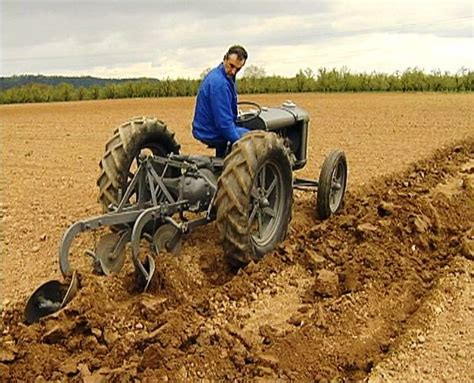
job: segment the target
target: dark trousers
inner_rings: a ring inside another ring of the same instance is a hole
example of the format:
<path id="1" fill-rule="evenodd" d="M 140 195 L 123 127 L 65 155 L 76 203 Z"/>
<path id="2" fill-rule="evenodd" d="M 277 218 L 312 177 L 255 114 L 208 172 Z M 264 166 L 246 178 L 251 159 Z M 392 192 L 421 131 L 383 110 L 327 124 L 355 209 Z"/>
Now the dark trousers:
<path id="1" fill-rule="evenodd" d="M 214 140 L 210 141 L 201 141 L 209 147 L 215 149 L 216 153 L 216 157 L 224 158 L 226 156 L 228 148 L 228 142 L 226 141 L 217 140 Z"/>

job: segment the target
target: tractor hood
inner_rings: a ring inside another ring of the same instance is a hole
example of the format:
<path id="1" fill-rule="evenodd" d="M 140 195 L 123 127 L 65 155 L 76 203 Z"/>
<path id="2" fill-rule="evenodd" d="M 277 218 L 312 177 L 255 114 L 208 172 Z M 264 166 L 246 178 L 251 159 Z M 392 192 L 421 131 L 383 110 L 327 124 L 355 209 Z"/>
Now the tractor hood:
<path id="1" fill-rule="evenodd" d="M 289 127 L 303 123 L 306 125 L 309 121 L 309 114 L 303 109 L 299 107 L 291 101 L 287 101 L 279 107 L 262 107 L 262 111 L 258 118 L 244 125 L 253 130 L 277 130 Z"/>

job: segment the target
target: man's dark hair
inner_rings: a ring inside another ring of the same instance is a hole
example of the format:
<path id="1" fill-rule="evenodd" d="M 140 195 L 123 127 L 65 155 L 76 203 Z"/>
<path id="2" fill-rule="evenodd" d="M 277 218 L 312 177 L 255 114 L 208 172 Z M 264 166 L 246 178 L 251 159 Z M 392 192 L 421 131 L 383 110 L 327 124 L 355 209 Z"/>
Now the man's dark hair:
<path id="1" fill-rule="evenodd" d="M 236 54 L 239 60 L 242 61 L 246 61 L 248 57 L 248 54 L 244 47 L 240 45 L 234 45 L 230 47 L 224 57 L 224 59 L 226 59 L 232 54 Z"/>

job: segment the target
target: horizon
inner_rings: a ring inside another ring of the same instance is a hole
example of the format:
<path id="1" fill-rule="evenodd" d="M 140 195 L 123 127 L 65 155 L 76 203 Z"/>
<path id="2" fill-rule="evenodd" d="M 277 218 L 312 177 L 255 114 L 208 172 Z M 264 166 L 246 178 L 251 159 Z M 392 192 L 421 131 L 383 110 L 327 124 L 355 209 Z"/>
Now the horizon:
<path id="1" fill-rule="evenodd" d="M 58 74 L 45 74 L 39 73 L 35 74 L 31 73 L 23 73 L 19 74 L 15 74 L 8 76 L 0 76 L 0 78 L 25 77 L 54 77 L 77 78 L 94 78 L 104 80 L 155 80 L 159 81 L 168 80 L 172 81 L 179 80 L 200 80 L 200 78 L 178 77 L 174 78 L 168 77 L 161 78 L 144 76 L 140 77 L 100 77 L 88 74 L 74 75 L 73 76 Z M 411 70 L 415 71 L 419 71 L 427 75 L 433 74 L 437 72 L 443 75 L 455 76 L 456 75 L 474 72 L 473 68 L 462 67 L 455 71 L 444 71 L 440 69 L 434 69 L 430 71 L 423 70 L 422 68 L 413 67 L 409 67 L 404 70 L 392 72 L 393 73 L 372 71 L 370 72 L 355 72 L 344 66 L 340 68 L 317 68 L 314 74 L 317 79 L 318 75 L 317 69 L 325 69 L 329 71 L 335 70 L 339 72 L 344 70 L 353 75 L 370 75 L 374 73 L 389 76 L 406 73 Z M 293 75 L 286 76 L 275 74 L 267 74 L 261 77 L 274 77 L 291 78 L 296 77 L 297 73 Z M 245 71 L 241 76 L 240 72 L 237 80 L 245 77 Z M 301 68 L 301 70 L 307 69 L 309 68 Z"/>

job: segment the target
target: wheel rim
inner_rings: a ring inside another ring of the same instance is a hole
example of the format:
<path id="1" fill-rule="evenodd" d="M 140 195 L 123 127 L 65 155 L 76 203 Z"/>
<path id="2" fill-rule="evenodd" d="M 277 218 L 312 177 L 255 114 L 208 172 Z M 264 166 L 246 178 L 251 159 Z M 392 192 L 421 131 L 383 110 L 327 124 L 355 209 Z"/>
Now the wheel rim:
<path id="1" fill-rule="evenodd" d="M 336 212 L 340 206 L 344 193 L 346 178 L 346 169 L 345 164 L 341 161 L 339 161 L 333 171 L 331 175 L 331 185 L 329 199 L 329 203 L 331 212 Z"/>
<path id="2" fill-rule="evenodd" d="M 273 162 L 266 162 L 257 173 L 252 186 L 249 214 L 249 223 L 251 240 L 258 246 L 263 247 L 267 245 L 274 237 L 275 233 L 278 229 L 283 202 L 282 200 L 283 190 L 283 176 L 279 166 Z"/>

